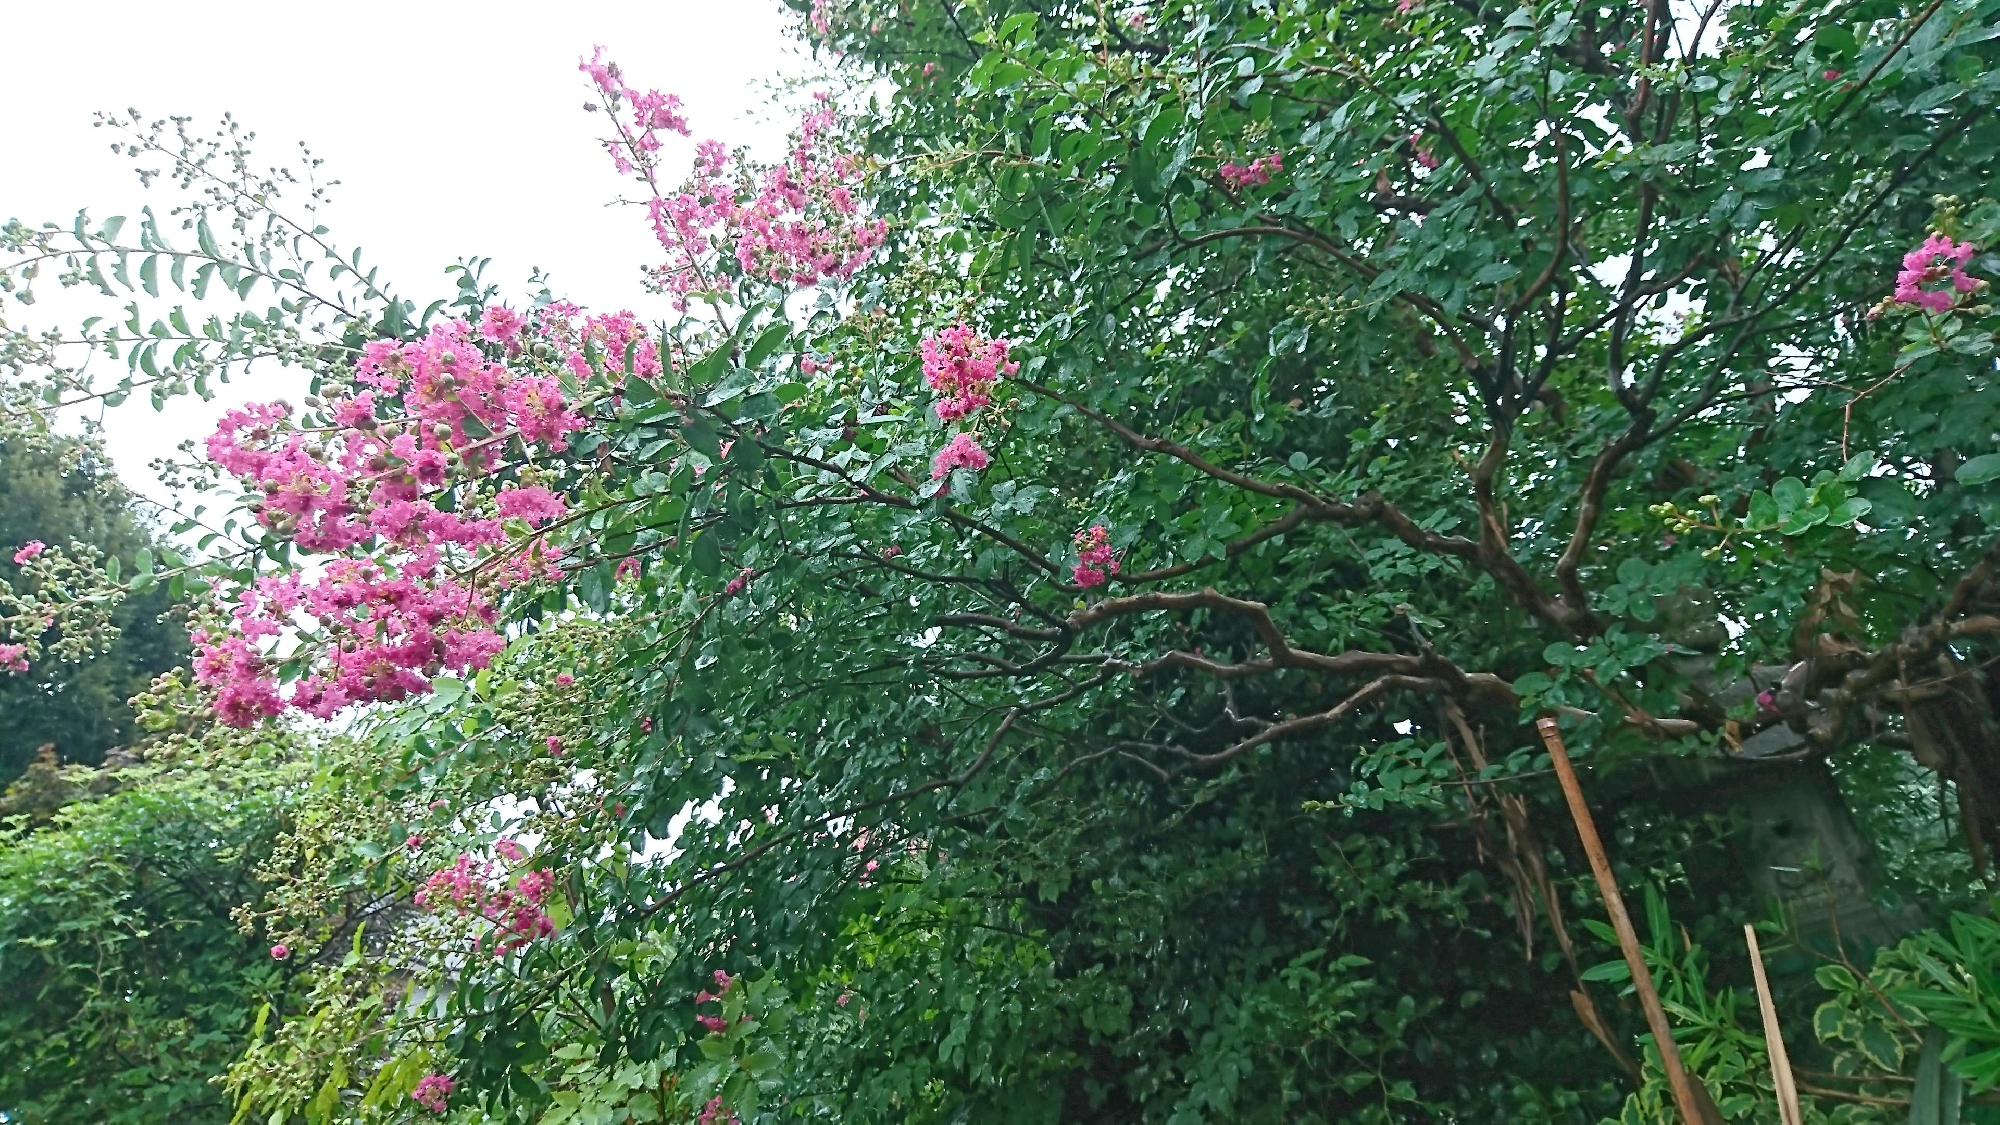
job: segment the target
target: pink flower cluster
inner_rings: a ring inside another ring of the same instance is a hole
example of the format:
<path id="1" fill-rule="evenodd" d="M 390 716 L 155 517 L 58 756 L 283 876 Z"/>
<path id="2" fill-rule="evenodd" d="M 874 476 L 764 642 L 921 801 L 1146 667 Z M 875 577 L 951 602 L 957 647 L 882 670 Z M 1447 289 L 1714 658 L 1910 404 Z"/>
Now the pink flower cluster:
<path id="1" fill-rule="evenodd" d="M 1079 562 L 1072 567 L 1073 582 L 1086 589 L 1105 584 L 1110 575 L 1118 574 L 1119 562 L 1109 542 L 1109 531 L 1102 525 L 1094 525 L 1076 533 L 1073 540 L 1078 552 Z"/>
<path id="2" fill-rule="evenodd" d="M 446 1111 L 449 1097 L 455 1085 L 454 1079 L 449 1076 L 432 1073 L 420 1078 L 411 1094 L 412 1099 L 432 1113 L 441 1115 Z"/>
<path id="3" fill-rule="evenodd" d="M 46 550 L 46 544 L 39 540 L 30 540 L 21 547 L 13 556 L 13 561 L 17 566 L 26 564 L 34 560 Z"/>
<path id="4" fill-rule="evenodd" d="M 1973 244 L 1956 242 L 1944 234 L 1933 234 L 1917 249 L 1905 255 L 1902 270 L 1898 273 L 1893 298 L 1895 303 L 1923 308 L 1935 313 L 1947 312 L 1957 300 L 1957 295 L 1980 289 L 1986 283 L 1968 275 L 1963 267 L 1978 252 Z"/>
<path id="5" fill-rule="evenodd" d="M 739 1119 L 727 1109 L 720 1094 L 709 1099 L 699 1117 L 697 1125 L 740 1125 Z"/>
<path id="6" fill-rule="evenodd" d="M 724 970 L 717 969 L 712 974 L 718 990 L 713 993 L 704 990 L 696 992 L 695 1001 L 697 1005 L 717 1001 L 730 991 L 735 980 Z M 728 1023 L 722 1016 L 704 1015 L 697 1015 L 697 1021 L 714 1034 L 727 1031 Z"/>
<path id="7" fill-rule="evenodd" d="M 1276 151 L 1255 159 L 1247 165 L 1240 165 L 1233 162 L 1225 162 L 1218 170 L 1218 175 L 1231 189 L 1240 190 L 1248 186 L 1268 184 L 1274 173 L 1283 172 L 1283 155 Z"/>
<path id="8" fill-rule="evenodd" d="M 980 444 L 976 436 L 969 432 L 959 432 L 953 436 L 950 442 L 934 455 L 931 467 L 932 480 L 942 479 L 955 468 L 966 468 L 976 472 L 985 470 L 990 463 L 990 457 Z"/>
<path id="9" fill-rule="evenodd" d="M 493 924 L 500 932 L 494 944 L 494 956 L 499 956 L 553 933 L 554 927 L 543 906 L 553 885 L 553 873 L 546 869 L 531 870 L 517 877 L 511 887 L 492 884 L 492 865 L 475 860 L 469 853 L 461 853 L 452 867 L 434 872 L 412 896 L 416 906 L 437 910 L 449 905 L 461 915 L 477 914 Z M 502 840 L 510 849 L 495 849 L 517 858 L 523 853 L 511 840 Z"/>
<path id="10" fill-rule="evenodd" d="M 308 584 L 299 571 L 264 577 L 238 592 L 233 631 L 217 635 L 201 629 L 194 634 L 196 679 L 216 689 L 216 712 L 229 725 L 246 726 L 291 707 L 325 719 L 353 703 L 400 700 L 430 691 L 431 679 L 441 672 L 464 673 L 486 667 L 505 643 L 493 626 L 495 609 L 479 592 L 442 568 L 437 548 L 427 548 L 408 557 L 397 571 L 368 558 L 338 557 L 327 563 L 320 577 Z M 317 620 L 324 649 L 320 662 L 283 697 L 258 640 L 280 636 L 301 612 Z"/>
<path id="11" fill-rule="evenodd" d="M 15 673 L 26 673 L 30 667 L 26 655 L 28 646 L 21 644 L 0 644 L 0 665 Z"/>
<path id="12" fill-rule="evenodd" d="M 485 308 L 477 331 L 463 321 L 442 322 L 416 341 L 381 340 L 366 344 L 354 372 L 361 389 L 328 402 L 329 427 L 301 428 L 283 402 L 259 403 L 228 412 L 206 444 L 210 459 L 245 483 L 260 524 L 306 551 L 336 555 L 310 583 L 297 571 L 261 580 L 239 592 L 231 630 L 196 634 L 196 677 L 215 692 L 223 721 L 242 726 L 292 707 L 325 718 L 352 704 L 398 700 L 428 691 L 436 675 L 483 669 L 503 646 L 488 593 L 552 573 L 556 555 L 542 539 L 510 540 L 507 520 L 537 526 L 567 515 L 566 500 L 541 484 L 506 486 L 486 508 L 459 492 L 518 456 L 524 462 L 566 448 L 568 436 L 583 424 L 555 375 L 523 353 L 522 336 L 532 330 L 580 382 L 599 375 L 592 351 L 615 384 L 627 370 L 654 376 L 662 369 L 658 348 L 631 312 L 585 317 L 573 306 L 558 303 L 527 318 L 497 305 Z M 316 641 L 311 669 L 288 694 L 281 692 L 263 641 L 296 632 Z M 470 565 L 506 548 L 497 562 Z"/>
<path id="13" fill-rule="evenodd" d="M 1411 134 L 1409 139 L 1414 155 L 1414 159 L 1419 166 L 1428 170 L 1438 168 L 1441 162 L 1433 153 L 1428 145 L 1423 142 L 1423 133 L 1419 131 Z"/>
<path id="14" fill-rule="evenodd" d="M 923 373 L 929 386 L 941 396 L 935 407 L 939 420 L 947 422 L 961 419 L 990 404 L 992 390 L 999 379 L 1018 371 L 1019 363 L 1008 361 L 1009 343 L 1004 339 L 985 340 L 963 322 L 921 340 L 920 347 Z"/>
<path id="15" fill-rule="evenodd" d="M 617 64 L 603 61 L 604 47 L 598 46 L 589 60 L 580 60 L 579 69 L 588 75 L 601 94 L 618 127 L 618 138 L 601 141 L 610 154 L 620 175 L 630 175 L 639 170 L 656 166 L 662 142 L 659 134 L 663 130 L 687 136 L 691 133 L 686 119 L 680 114 L 681 102 L 678 96 L 663 94 L 656 90 L 643 92 L 626 84 Z M 629 114 L 629 122 L 617 116 L 621 108 Z"/>
<path id="16" fill-rule="evenodd" d="M 918 348 L 927 384 L 940 396 L 934 408 L 940 421 L 947 423 L 964 420 L 990 404 L 993 390 L 999 380 L 1018 371 L 1019 363 L 1008 360 L 1009 344 L 1004 338 L 986 339 L 962 322 L 923 339 Z M 957 467 L 982 472 L 991 461 L 974 432 L 958 432 L 934 455 L 931 470 L 933 480 L 941 480 Z"/>
<path id="17" fill-rule="evenodd" d="M 787 161 L 761 170 L 712 139 L 699 143 L 691 177 L 673 193 L 663 190 L 658 179 L 659 129 L 688 133 L 686 123 L 677 114 L 678 100 L 655 91 L 640 92 L 624 83 L 615 65 L 602 63 L 600 53 L 579 66 L 591 77 L 618 135 L 604 142 L 620 175 L 637 175 L 649 188 L 648 218 L 669 259 L 649 272 L 655 285 L 684 310 L 694 297 L 719 294 L 728 284 L 721 271 L 724 258 L 732 257 L 743 276 L 781 285 L 804 286 L 851 275 L 887 237 L 886 221 L 864 217 L 854 193 L 860 179 L 861 163 L 850 154 L 834 151 L 836 115 L 826 94 L 817 95 L 820 104 L 803 118 Z M 620 111 L 629 107 L 635 116 L 629 125 Z"/>

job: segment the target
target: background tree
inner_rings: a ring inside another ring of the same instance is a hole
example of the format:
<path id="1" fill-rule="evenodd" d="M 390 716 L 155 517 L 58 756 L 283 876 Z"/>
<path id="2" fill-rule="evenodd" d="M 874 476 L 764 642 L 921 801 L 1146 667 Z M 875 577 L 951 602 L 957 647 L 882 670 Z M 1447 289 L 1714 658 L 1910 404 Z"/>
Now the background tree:
<path id="1" fill-rule="evenodd" d="M 163 618 L 173 605 L 165 586 L 120 602 L 111 617 L 116 637 L 101 650 L 77 662 L 52 661 L 0 682 L 0 784 L 16 779 L 42 746 L 52 746 L 60 761 L 97 765 L 107 750 L 131 742 L 135 731 L 128 701 L 158 675 L 186 659 L 187 649 L 185 623 Z M 35 402 L 10 393 L 0 425 L 0 541 L 9 557 L 22 545 L 35 540 L 54 545 L 85 543 L 129 566 L 140 549 L 156 549 L 155 531 L 142 503 L 121 484 L 94 441 L 55 433 Z M 2 557 L 0 564 L 11 581 L 21 568 Z"/>

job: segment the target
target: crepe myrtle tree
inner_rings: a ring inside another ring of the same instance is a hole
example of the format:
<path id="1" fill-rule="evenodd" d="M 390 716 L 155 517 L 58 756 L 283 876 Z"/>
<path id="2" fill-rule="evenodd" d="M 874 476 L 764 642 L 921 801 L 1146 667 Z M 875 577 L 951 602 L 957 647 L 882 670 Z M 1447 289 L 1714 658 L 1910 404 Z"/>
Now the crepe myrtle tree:
<path id="1" fill-rule="evenodd" d="M 613 172 L 628 177 L 659 247 L 645 275 L 666 319 L 584 311 L 545 291 L 510 305 L 466 267 L 457 297 L 418 311 L 270 202 L 279 181 L 165 126 L 129 143 L 188 187 L 185 252 L 151 214 L 130 246 L 116 227 L 9 228 L 9 282 L 143 289 L 214 279 L 280 303 L 192 333 L 186 315 L 10 344 L 58 398 L 185 385 L 253 359 L 308 364 L 315 397 L 231 412 L 206 451 L 246 492 L 194 662 L 224 721 L 358 714 L 383 745 L 381 838 L 357 845 L 354 879 L 464 887 L 450 932 L 499 958 L 433 957 L 423 1017 L 395 1024 L 409 1051 L 342 1062 L 341 1083 L 456 1059 L 420 1103 L 530 1107 L 604 1095 L 609 1059 L 661 1067 L 657 1112 L 1059 1116 L 1385 1120 L 1422 1111 L 1547 1120 L 1616 1104 L 1633 1016 L 1592 1005 L 1534 809 L 1549 798 L 1531 720 L 1556 714 L 1581 761 L 1912 757 L 1950 783 L 1975 860 L 2000 814 L 1985 660 L 1996 631 L 2000 455 L 1986 249 L 1996 236 L 1991 3 L 1707 4 L 944 3 L 814 0 L 799 30 L 829 64 L 787 153 L 771 164 L 705 140 L 675 187 L 682 106 L 593 54 L 582 63 Z M 822 1003 L 769 1058 L 697 1034 L 684 997 L 713 971 L 779 973 Z M 1673 826 L 1627 840 L 1625 868 L 1714 907 Z M 489 806 L 541 841 L 525 876 L 466 852 Z M 136 377 L 106 393 L 64 348 L 117 353 Z M 710 1070 L 674 1086 L 670 1053 L 700 1045 Z M 1543 972 L 1511 979 L 1545 926 Z M 1484 853 L 1505 878 L 1497 897 L 1472 877 Z M 1729 1112 L 1770 1106 L 1750 1079 Z"/>

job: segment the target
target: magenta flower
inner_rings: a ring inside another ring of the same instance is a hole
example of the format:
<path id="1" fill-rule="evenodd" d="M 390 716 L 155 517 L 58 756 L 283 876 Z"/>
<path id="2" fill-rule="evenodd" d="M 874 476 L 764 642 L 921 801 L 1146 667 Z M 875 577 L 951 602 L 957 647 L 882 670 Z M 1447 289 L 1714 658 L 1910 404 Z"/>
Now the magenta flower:
<path id="1" fill-rule="evenodd" d="M 1274 173 L 1284 171 L 1282 153 L 1274 152 L 1257 158 L 1246 165 L 1239 165 L 1229 161 L 1219 167 L 1218 174 L 1231 189 L 1240 190 L 1248 186 L 1269 184 Z"/>
<path id="2" fill-rule="evenodd" d="M 1118 573 L 1119 563 L 1109 543 L 1109 531 L 1102 525 L 1095 525 L 1076 533 L 1073 540 L 1078 550 L 1079 562 L 1072 567 L 1073 582 L 1086 589 L 1104 584 L 1110 576 Z"/>
<path id="3" fill-rule="evenodd" d="M 455 1085 L 454 1079 L 448 1076 L 432 1073 L 420 1078 L 410 1096 L 431 1113 L 441 1115 L 446 1111 L 449 1097 Z"/>
<path id="4" fill-rule="evenodd" d="M 567 510 L 564 500 L 543 486 L 532 486 L 523 488 L 513 488 L 501 492 L 496 499 L 497 510 L 502 518 L 521 518 L 532 523 L 561 517 Z"/>
<path id="5" fill-rule="evenodd" d="M 747 584 L 757 576 L 756 569 L 749 567 L 744 567 L 726 584 L 723 592 L 725 597 L 733 597 L 746 588 Z"/>
<path id="6" fill-rule="evenodd" d="M 939 420 L 949 422 L 963 418 L 990 404 L 992 391 L 998 380 L 1017 371 L 1020 364 L 1008 360 L 1009 343 L 1004 339 L 984 339 L 965 323 L 958 323 L 920 342 L 923 373 L 929 386 L 941 396 L 935 407 Z"/>
<path id="7" fill-rule="evenodd" d="M 287 945 L 280 943 L 272 946 L 270 950 L 271 957 L 275 960 L 282 961 L 288 959 L 290 951 Z"/>
<path id="8" fill-rule="evenodd" d="M 1955 304 L 1957 295 L 1979 289 L 1987 283 L 1966 274 L 1963 267 L 1978 252 L 1973 244 L 1956 242 L 1947 236 L 1934 233 L 1924 243 L 1904 257 L 1902 270 L 1897 275 L 1893 302 L 1923 308 L 1934 313 L 1945 313 Z"/>
<path id="9" fill-rule="evenodd" d="M 479 332 L 487 341 L 503 344 L 512 344 L 526 325 L 525 318 L 501 305 L 487 306 L 483 311 Z"/>
<path id="10" fill-rule="evenodd" d="M 574 679 L 573 675 L 567 672 L 557 673 L 555 681 L 558 686 L 569 686 L 574 683 Z"/>
<path id="11" fill-rule="evenodd" d="M 31 540 L 22 546 L 13 556 L 13 562 L 17 565 L 25 565 L 41 555 L 46 549 L 46 545 L 40 540 Z"/>
<path id="12" fill-rule="evenodd" d="M 976 472 L 985 470 L 990 463 L 990 456 L 980 445 L 975 435 L 969 432 L 960 432 L 933 457 L 931 473 L 933 480 L 943 479 L 953 469 L 966 468 Z"/>
<path id="13" fill-rule="evenodd" d="M 0 644 L 0 665 L 15 673 L 26 673 L 31 665 L 26 657 L 27 646 L 20 644 Z"/>
<path id="14" fill-rule="evenodd" d="M 1440 162 L 1427 145 L 1423 143 L 1423 133 L 1419 131 L 1412 134 L 1409 139 L 1414 153 L 1414 159 L 1418 165 L 1428 170 L 1435 169 L 1440 166 Z"/>

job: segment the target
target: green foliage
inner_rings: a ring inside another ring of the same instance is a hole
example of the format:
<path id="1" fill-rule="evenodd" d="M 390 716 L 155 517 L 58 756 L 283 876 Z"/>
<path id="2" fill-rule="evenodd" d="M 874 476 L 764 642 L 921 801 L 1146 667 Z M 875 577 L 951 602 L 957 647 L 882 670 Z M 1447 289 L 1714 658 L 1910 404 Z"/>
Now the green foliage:
<path id="1" fill-rule="evenodd" d="M 267 943 L 239 931 L 232 912 L 259 895 L 252 871 L 284 826 L 285 791 L 304 775 L 275 742 L 245 757 L 217 763 L 144 766 L 125 771 L 118 792 L 69 804 L 45 827 L 8 829 L 0 838 L 0 978 L 8 981 L 10 1002 L 0 1014 L 0 1035 L 13 1061 L 0 1080 L 0 1111 L 18 1122 L 220 1122 L 229 1119 L 226 1101 L 212 1079 L 242 1047 L 256 1003 L 283 990 L 292 967 L 272 962 Z"/>

